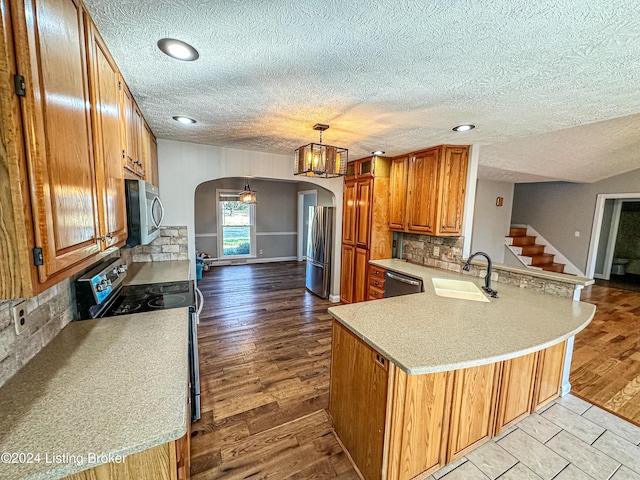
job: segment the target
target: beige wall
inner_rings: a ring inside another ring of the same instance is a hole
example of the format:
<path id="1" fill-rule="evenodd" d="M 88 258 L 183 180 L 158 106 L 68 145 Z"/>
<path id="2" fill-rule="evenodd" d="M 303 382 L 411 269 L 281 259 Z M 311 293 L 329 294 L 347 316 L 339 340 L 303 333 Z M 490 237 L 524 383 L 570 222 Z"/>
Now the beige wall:
<path id="1" fill-rule="evenodd" d="M 511 220 L 514 190 L 514 183 L 506 182 L 478 179 L 476 191 L 471 247 L 472 252 L 482 251 L 490 255 L 494 262 L 504 263 L 504 240 L 509 231 Z M 496 197 L 503 197 L 503 207 L 496 206 Z"/>

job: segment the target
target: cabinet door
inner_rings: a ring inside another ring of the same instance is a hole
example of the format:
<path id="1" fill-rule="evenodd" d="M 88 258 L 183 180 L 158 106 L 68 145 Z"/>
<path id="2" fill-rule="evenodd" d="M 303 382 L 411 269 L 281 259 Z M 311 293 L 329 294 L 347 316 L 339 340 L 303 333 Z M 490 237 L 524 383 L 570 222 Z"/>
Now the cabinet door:
<path id="1" fill-rule="evenodd" d="M 532 411 L 536 411 L 551 401 L 559 396 L 561 387 L 566 345 L 566 341 L 539 352 L 539 356 L 536 375 L 534 397 Z"/>
<path id="2" fill-rule="evenodd" d="M 338 322 L 333 320 L 330 400 L 329 411 L 333 419 L 335 432 L 343 443 L 366 480 L 378 480 L 382 478 L 382 465 L 388 381 L 388 360 L 355 336 Z"/>
<path id="3" fill-rule="evenodd" d="M 357 202 L 356 195 L 356 179 L 348 179 L 350 180 L 345 180 L 343 194 L 343 221 L 342 242 L 351 245 L 355 245 L 356 217 L 356 206 Z"/>
<path id="4" fill-rule="evenodd" d="M 439 157 L 440 148 L 434 148 L 418 154 L 410 160 L 408 176 L 408 200 L 407 204 L 408 230 L 421 233 L 435 234 L 436 230 L 438 189 Z"/>
<path id="5" fill-rule="evenodd" d="M 116 65 L 87 14 L 86 22 L 89 39 L 89 65 L 94 144 L 100 225 L 101 235 L 104 239 L 103 248 L 119 245 L 126 241 L 127 233 L 126 212 L 123 171 L 121 161 L 119 100 L 119 73 Z"/>
<path id="6" fill-rule="evenodd" d="M 499 433 L 504 429 L 530 413 L 532 400 L 536 366 L 538 358 L 538 352 L 530 354 L 502 362 L 502 371 L 496 427 L 495 435 Z"/>
<path id="7" fill-rule="evenodd" d="M 93 150 L 82 4 L 77 0 L 30 0 L 12 3 L 18 70 L 24 75 L 27 91 L 21 102 L 22 113 L 26 138 L 26 149 L 32 197 L 32 209 L 36 246 L 42 248 L 44 264 L 38 269 L 40 282 L 45 281 L 53 275 L 97 253 L 100 249 Z"/>
<path id="8" fill-rule="evenodd" d="M 159 186 L 158 162 L 157 143 L 156 139 L 150 131 L 150 155 L 149 159 L 148 172 L 149 181 L 155 186 Z"/>
<path id="9" fill-rule="evenodd" d="M 496 389 L 496 373 L 498 364 L 494 363 L 487 365 L 454 371 L 453 401 L 452 406 L 447 463 L 453 461 L 489 440 L 494 432 Z"/>
<path id="10" fill-rule="evenodd" d="M 468 147 L 462 146 L 444 146 L 440 174 L 441 182 L 438 229 L 438 234 L 445 235 L 461 235 L 462 231 L 462 224 L 466 186 L 468 159 Z"/>
<path id="11" fill-rule="evenodd" d="M 369 249 L 369 245 L 371 230 L 371 211 L 373 178 L 367 177 L 358 179 L 356 186 L 356 229 L 355 233 L 356 237 L 356 246 Z"/>
<path id="12" fill-rule="evenodd" d="M 391 413 L 390 440 L 387 480 L 408 480 L 426 475 L 444 466 L 446 459 L 446 449 L 442 447 L 446 439 L 450 398 L 450 383 L 453 372 L 443 372 L 419 375 L 408 375 L 396 367 L 394 374 L 394 386 Z"/>
<path id="13" fill-rule="evenodd" d="M 145 157 L 147 148 L 145 146 L 146 139 L 145 130 L 145 123 L 144 118 L 139 108 L 134 101 L 134 113 L 135 135 L 136 143 L 135 148 L 137 153 L 136 174 L 143 178 L 145 177 L 146 168 Z"/>
<path id="14" fill-rule="evenodd" d="M 342 245 L 341 264 L 341 287 L 340 292 L 341 302 L 346 303 L 353 303 L 354 281 L 354 274 L 355 246 L 344 244 Z"/>
<path id="15" fill-rule="evenodd" d="M 138 154 L 136 132 L 136 120 L 134 112 L 134 99 L 123 79 L 120 76 L 121 86 L 121 101 L 120 105 L 121 117 L 120 123 L 121 129 L 121 140 L 123 155 L 123 167 L 128 178 L 137 178 L 135 174 L 137 170 Z"/>
<path id="16" fill-rule="evenodd" d="M 409 161 L 408 157 L 397 158 L 392 160 L 390 179 L 390 194 L 389 217 L 389 228 L 396 230 L 404 230 L 406 226 L 407 187 Z"/>
<path id="17" fill-rule="evenodd" d="M 355 247 L 354 275 L 354 295 L 353 302 L 360 302 L 368 300 L 368 268 L 369 254 L 368 250 L 359 247 Z"/>

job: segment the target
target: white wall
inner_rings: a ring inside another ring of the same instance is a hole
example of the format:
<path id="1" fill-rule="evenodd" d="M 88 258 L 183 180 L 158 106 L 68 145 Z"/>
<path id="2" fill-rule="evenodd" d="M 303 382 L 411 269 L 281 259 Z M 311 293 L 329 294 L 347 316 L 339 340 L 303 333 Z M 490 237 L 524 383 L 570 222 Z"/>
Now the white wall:
<path id="1" fill-rule="evenodd" d="M 195 219 L 194 202 L 196 186 L 204 182 L 229 177 L 245 177 L 298 181 L 302 180 L 316 184 L 329 190 L 335 195 L 334 204 L 336 208 L 336 226 L 333 245 L 339 246 L 341 243 L 343 178 L 317 179 L 311 177 L 298 177 L 293 174 L 293 155 L 281 155 L 166 140 L 158 140 L 159 181 L 160 195 L 165 206 L 165 225 L 187 226 L 192 275 L 195 279 Z M 337 246 L 334 254 L 331 293 L 334 297 L 339 295 L 341 251 Z"/>
<path id="2" fill-rule="evenodd" d="M 478 179 L 476 188 L 475 205 L 473 216 L 473 225 L 471 247 L 471 252 L 483 251 L 490 255 L 493 261 L 499 263 L 504 263 L 505 259 L 504 237 L 508 235 L 510 227 L 514 193 L 514 183 L 506 182 Z M 496 197 L 503 197 L 503 207 L 496 206 Z"/>

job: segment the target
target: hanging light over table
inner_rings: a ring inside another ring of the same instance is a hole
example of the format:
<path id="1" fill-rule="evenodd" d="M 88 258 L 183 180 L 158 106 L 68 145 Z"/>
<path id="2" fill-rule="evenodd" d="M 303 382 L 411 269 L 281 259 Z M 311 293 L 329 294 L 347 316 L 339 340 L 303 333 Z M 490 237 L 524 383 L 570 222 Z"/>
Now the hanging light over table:
<path id="1" fill-rule="evenodd" d="M 322 132 L 328 129 L 330 125 L 324 124 L 317 124 L 312 128 L 320 132 L 320 138 L 319 143 L 312 143 L 299 147 L 295 152 L 295 156 L 294 175 L 315 176 L 329 178 L 341 176 L 345 176 L 348 159 L 348 150 L 344 148 L 327 145 L 322 144 Z"/>
<path id="2" fill-rule="evenodd" d="M 245 186 L 243 191 L 239 195 L 239 201 L 246 204 L 257 204 L 256 191 L 251 191 L 248 179 L 245 179 Z"/>

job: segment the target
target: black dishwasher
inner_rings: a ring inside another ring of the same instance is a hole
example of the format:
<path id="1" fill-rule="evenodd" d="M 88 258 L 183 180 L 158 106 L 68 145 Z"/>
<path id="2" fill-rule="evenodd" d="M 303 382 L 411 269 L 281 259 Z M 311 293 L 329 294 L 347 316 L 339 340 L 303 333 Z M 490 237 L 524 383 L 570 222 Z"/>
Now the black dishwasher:
<path id="1" fill-rule="evenodd" d="M 387 271 L 385 283 L 384 298 L 406 295 L 421 292 L 422 290 L 422 280 L 417 278 L 390 271 Z"/>

